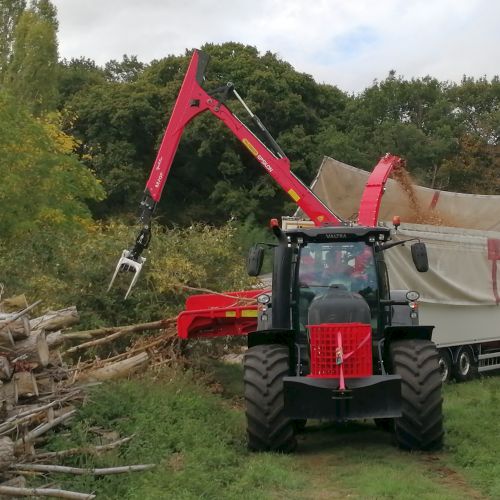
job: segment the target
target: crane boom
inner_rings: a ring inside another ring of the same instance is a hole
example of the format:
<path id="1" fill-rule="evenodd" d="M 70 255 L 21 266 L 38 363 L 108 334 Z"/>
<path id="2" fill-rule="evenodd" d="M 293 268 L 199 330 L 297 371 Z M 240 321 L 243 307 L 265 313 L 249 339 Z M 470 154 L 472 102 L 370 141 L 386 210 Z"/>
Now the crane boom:
<path id="1" fill-rule="evenodd" d="M 206 53 L 195 50 L 188 68 L 149 178 L 146 185 L 146 196 L 150 196 L 155 204 L 159 201 L 185 126 L 195 117 L 207 110 L 224 123 L 257 160 L 266 171 L 306 214 L 317 225 L 340 225 L 343 221 L 336 215 L 318 198 L 291 172 L 289 159 L 279 150 L 282 157 L 278 156 L 251 132 L 248 127 L 237 118 L 222 101 L 234 90 L 230 83 L 221 91 L 226 94 L 220 101 L 209 94 L 201 87 L 204 71 L 208 62 L 208 57 Z M 257 119 L 252 113 L 252 118 Z"/>

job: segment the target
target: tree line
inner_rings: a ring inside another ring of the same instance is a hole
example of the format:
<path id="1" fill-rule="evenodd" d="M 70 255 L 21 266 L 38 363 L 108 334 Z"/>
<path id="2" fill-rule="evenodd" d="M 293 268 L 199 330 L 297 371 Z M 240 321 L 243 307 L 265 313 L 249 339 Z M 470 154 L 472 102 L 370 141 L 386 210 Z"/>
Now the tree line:
<path id="1" fill-rule="evenodd" d="M 324 154 L 369 171 L 381 155 L 388 151 L 403 156 L 417 182 L 433 188 L 486 194 L 499 193 L 500 79 L 466 77 L 459 83 L 439 81 L 432 77 L 406 79 L 392 71 L 383 81 L 375 81 L 360 94 L 349 94 L 332 85 L 318 83 L 309 75 L 299 72 L 272 52 L 260 53 L 255 47 L 229 42 L 222 44 L 207 44 L 202 47 L 211 57 L 205 88 L 210 89 L 230 81 L 275 137 L 291 160 L 295 172 L 306 182 L 311 181 Z M 1 6 L 2 26 L 0 34 L 0 80 L 3 94 L 9 94 L 36 118 L 58 113 L 61 132 L 74 139 L 73 156 L 92 173 L 105 190 L 105 198 L 88 202 L 95 216 L 102 217 L 130 214 L 139 199 L 190 57 L 190 51 L 145 63 L 125 54 L 121 61 L 112 60 L 101 67 L 87 57 L 59 61 L 57 47 L 57 11 L 49 0 L 3 0 Z M 243 219 L 253 215 L 259 221 L 290 210 L 287 199 L 262 172 L 244 148 L 210 115 L 197 119 L 186 131 L 173 166 L 159 214 L 166 223 L 189 224 L 194 221 L 220 223 L 232 216 Z M 228 104 L 240 118 L 246 113 L 236 101 Z"/>

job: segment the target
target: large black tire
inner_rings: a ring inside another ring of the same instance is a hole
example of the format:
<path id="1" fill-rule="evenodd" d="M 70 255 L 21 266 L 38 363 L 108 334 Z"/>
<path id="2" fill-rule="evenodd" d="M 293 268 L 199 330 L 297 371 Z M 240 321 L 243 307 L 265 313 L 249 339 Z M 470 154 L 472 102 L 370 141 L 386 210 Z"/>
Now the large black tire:
<path id="1" fill-rule="evenodd" d="M 418 339 L 395 341 L 390 348 L 393 371 L 401 376 L 402 417 L 395 419 L 395 435 L 398 445 L 402 448 L 408 450 L 437 450 L 442 447 L 443 439 L 442 397 L 441 392 L 442 386 L 441 375 L 438 363 L 439 355 L 435 344 L 430 341 Z"/>
<path id="2" fill-rule="evenodd" d="M 292 452 L 296 447 L 295 428 L 293 420 L 284 415 L 284 394 L 283 377 L 290 374 L 289 357 L 289 351 L 287 347 L 273 344 L 269 345 L 260 345 L 249 348 L 245 355 L 244 364 L 244 389 L 246 405 L 248 448 L 252 451 L 270 451 L 286 453 Z"/>
<path id="3" fill-rule="evenodd" d="M 458 382 L 463 382 L 471 380 L 478 376 L 478 369 L 477 362 L 475 361 L 473 352 L 471 347 L 467 346 L 461 346 L 457 353 L 456 361 L 453 365 L 453 374 L 455 378 Z"/>
<path id="4" fill-rule="evenodd" d="M 439 349 L 439 358 L 438 362 L 440 370 L 442 383 L 447 383 L 451 380 L 453 371 L 453 365 L 451 356 L 448 349 Z"/>

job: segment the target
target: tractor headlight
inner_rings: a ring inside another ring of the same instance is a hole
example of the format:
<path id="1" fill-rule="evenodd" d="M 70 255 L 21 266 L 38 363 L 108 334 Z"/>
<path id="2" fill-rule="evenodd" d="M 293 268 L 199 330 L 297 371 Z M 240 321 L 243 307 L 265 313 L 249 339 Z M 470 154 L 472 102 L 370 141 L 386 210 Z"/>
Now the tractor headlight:
<path id="1" fill-rule="evenodd" d="M 265 305 L 269 303 L 271 299 L 269 295 L 267 294 L 262 294 L 257 297 L 257 302 L 260 304 Z"/>
<path id="2" fill-rule="evenodd" d="M 415 291 L 409 291 L 406 294 L 407 301 L 414 302 L 418 300 L 420 296 L 419 292 Z"/>

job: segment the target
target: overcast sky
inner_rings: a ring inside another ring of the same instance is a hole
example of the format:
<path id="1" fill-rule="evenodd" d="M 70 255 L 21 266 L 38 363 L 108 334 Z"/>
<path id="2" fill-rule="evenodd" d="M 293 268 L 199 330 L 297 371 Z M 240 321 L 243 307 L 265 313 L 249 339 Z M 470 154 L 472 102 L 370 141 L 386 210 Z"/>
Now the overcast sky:
<path id="1" fill-rule="evenodd" d="M 121 60 L 123 54 L 136 55 L 143 63 L 171 54 L 180 55 L 188 48 L 199 47 L 207 42 L 218 43 L 233 41 L 255 46 L 262 52 L 269 50 L 290 63 L 299 71 L 309 73 L 318 81 L 337 85 L 344 90 L 357 92 L 371 84 L 374 79 L 383 79 L 392 68 L 407 78 L 431 75 L 443 80 L 460 81 L 462 75 L 491 77 L 500 73 L 500 2 L 495 0 L 193 0 L 52 0 L 58 9 L 60 57 L 67 58 L 86 56 L 101 64 L 111 59 Z"/>

